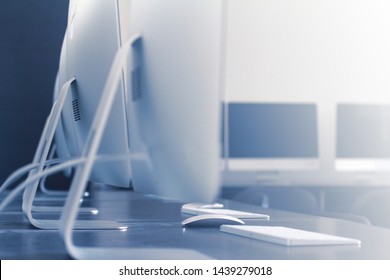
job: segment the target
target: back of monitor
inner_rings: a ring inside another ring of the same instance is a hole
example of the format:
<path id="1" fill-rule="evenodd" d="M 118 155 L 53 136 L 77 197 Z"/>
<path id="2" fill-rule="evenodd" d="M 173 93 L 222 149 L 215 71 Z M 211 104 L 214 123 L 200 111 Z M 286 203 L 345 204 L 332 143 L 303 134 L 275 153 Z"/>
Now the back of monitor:
<path id="1" fill-rule="evenodd" d="M 142 41 L 134 45 L 130 58 L 131 64 L 126 75 L 129 80 L 128 97 L 135 116 L 128 118 L 137 122 L 131 128 L 138 127 L 137 132 L 130 134 L 132 147 L 138 153 L 147 153 L 150 162 L 132 160 L 133 180 L 135 190 L 190 201 L 213 201 L 219 190 L 219 171 L 220 151 L 219 134 L 221 82 L 221 62 L 223 58 L 222 43 L 224 31 L 224 15 L 225 11 L 223 1 L 183 1 L 177 0 L 161 1 L 141 0 L 132 2 L 132 13 L 130 17 L 130 35 L 140 31 Z"/>
<path id="2" fill-rule="evenodd" d="M 67 99 L 62 116 L 63 129 L 69 153 L 74 156 L 79 156 L 83 150 L 90 127 L 94 116 L 114 57 L 121 45 L 118 5 L 116 0 L 101 0 L 97 1 L 88 0 L 84 1 L 75 1 L 70 5 L 67 30 L 64 40 L 64 44 L 61 54 L 59 72 L 59 83 L 61 84 L 75 76 L 76 80 L 71 93 Z M 101 154 L 127 154 L 129 150 L 126 98 L 124 94 L 124 86 L 122 81 L 117 90 L 118 91 L 99 152 Z M 131 179 L 130 161 L 124 159 L 119 161 L 106 163 L 96 163 L 91 176 L 91 180 L 116 186 L 129 187 Z"/>

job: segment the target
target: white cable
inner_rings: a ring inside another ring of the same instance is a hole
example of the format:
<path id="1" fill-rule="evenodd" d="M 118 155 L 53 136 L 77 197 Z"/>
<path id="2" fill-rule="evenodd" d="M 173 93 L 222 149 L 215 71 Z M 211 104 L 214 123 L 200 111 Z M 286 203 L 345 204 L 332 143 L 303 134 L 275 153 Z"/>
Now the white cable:
<path id="1" fill-rule="evenodd" d="M 87 159 L 84 157 L 80 157 L 78 158 L 74 158 L 61 163 L 53 167 L 46 168 L 46 169 L 39 173 L 35 174 L 14 188 L 8 195 L 0 205 L 0 212 L 13 201 L 18 194 L 27 186 L 39 180 L 43 177 L 48 176 L 61 171 L 67 168 L 73 167 L 80 164 L 84 163 Z M 110 155 L 101 155 L 96 157 L 96 161 L 110 161 L 121 160 L 125 159 L 129 157 L 132 159 L 136 158 L 140 158 L 145 159 L 145 155 L 136 155 L 128 153 L 130 154 Z M 21 169 L 25 170 L 27 167 L 22 167 Z"/>
<path id="2" fill-rule="evenodd" d="M 12 185 L 15 181 L 19 179 L 28 172 L 38 167 L 40 163 L 30 163 L 21 167 L 16 170 L 10 175 L 8 177 L 1 186 L 0 189 L 0 194 Z M 48 166 L 61 163 L 64 162 L 64 159 L 52 159 L 54 160 L 50 160 L 46 161 L 45 166 Z"/>
<path id="3" fill-rule="evenodd" d="M 85 158 L 77 158 L 79 159 L 70 160 L 47 169 L 40 173 L 37 173 L 18 185 L 18 186 L 14 188 L 2 202 L 0 205 L 0 212 L 10 203 L 14 200 L 17 195 L 27 186 L 30 184 L 35 182 L 44 176 L 48 176 L 55 173 L 67 168 L 83 163 L 85 160 Z"/>

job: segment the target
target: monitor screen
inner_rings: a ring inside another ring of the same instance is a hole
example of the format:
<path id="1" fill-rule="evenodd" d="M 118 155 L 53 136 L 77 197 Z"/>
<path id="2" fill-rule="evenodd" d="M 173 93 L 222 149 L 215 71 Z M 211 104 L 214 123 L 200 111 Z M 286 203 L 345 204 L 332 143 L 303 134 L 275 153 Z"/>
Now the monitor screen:
<path id="1" fill-rule="evenodd" d="M 317 168 L 318 151 L 317 126 L 317 117 L 315 104 L 273 103 L 229 103 L 228 108 L 227 147 L 229 160 L 228 167 L 232 169 L 265 169 L 263 170 Z"/>
<path id="2" fill-rule="evenodd" d="M 229 105 L 229 154 L 230 158 L 313 158 L 318 157 L 316 112 L 314 104 L 273 104 L 233 103 Z"/>

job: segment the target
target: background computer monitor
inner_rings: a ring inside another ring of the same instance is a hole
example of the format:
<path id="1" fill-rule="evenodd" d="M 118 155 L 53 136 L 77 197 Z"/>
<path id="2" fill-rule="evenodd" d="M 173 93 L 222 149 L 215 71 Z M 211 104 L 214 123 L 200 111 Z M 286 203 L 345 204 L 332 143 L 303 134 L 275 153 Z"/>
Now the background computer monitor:
<path id="1" fill-rule="evenodd" d="M 352 172 L 357 171 L 375 172 L 380 170 L 386 172 L 390 172 L 390 106 L 381 104 L 337 104 L 337 116 L 336 147 L 337 149 L 335 166 L 338 171 Z"/>
<path id="2" fill-rule="evenodd" d="M 134 114 L 127 119 L 136 121 L 130 128 L 139 127 L 130 133 L 132 151 L 136 153 L 146 153 L 150 159 L 150 163 L 140 160 L 132 160 L 133 182 L 135 190 L 189 201 L 200 202 L 212 201 L 217 195 L 219 188 L 219 175 L 220 149 L 219 136 L 221 81 L 220 70 L 223 57 L 222 44 L 224 29 L 224 1 L 210 1 L 206 0 L 186 1 L 176 0 L 162 1 L 141 0 L 132 2 L 129 30 L 129 37 L 139 31 L 143 40 L 134 46 L 130 58 L 131 64 L 127 70 L 128 100 Z"/>
<path id="3" fill-rule="evenodd" d="M 93 119 L 114 57 L 121 45 L 120 28 L 117 0 L 101 1 L 85 0 L 81 1 L 71 1 L 69 8 L 68 25 L 61 54 L 58 78 L 60 86 L 73 77 L 77 79 L 74 87 L 72 85 L 72 91 L 66 101 L 62 116 L 62 126 L 69 153 L 73 156 L 81 155 Z M 129 150 L 126 97 L 124 93 L 123 81 L 118 89 L 112 112 L 100 146 L 99 154 L 126 154 Z M 96 163 L 90 178 L 91 180 L 116 186 L 129 187 L 131 183 L 131 169 L 129 160 L 122 160 L 108 163 Z"/>
<path id="4" fill-rule="evenodd" d="M 367 1 L 323 1 L 319 0 L 299 2 L 285 0 L 267 1 L 246 0 L 245 5 L 238 1 L 229 1 L 226 74 L 226 103 L 245 102 L 253 103 L 314 104 L 316 108 L 318 135 L 318 170 L 300 170 L 285 172 L 283 166 L 269 169 L 267 175 L 262 175 L 265 166 L 258 166 L 260 176 L 267 176 L 269 183 L 318 186 L 353 186 L 357 184 L 374 185 L 388 185 L 390 181 L 390 174 L 382 163 L 390 158 L 385 144 L 390 138 L 377 126 L 380 122 L 382 128 L 390 124 L 387 117 L 379 112 L 387 111 L 383 108 L 363 119 L 358 115 L 380 104 L 386 107 L 390 104 L 390 83 L 388 83 L 390 59 L 390 18 L 386 15 L 390 9 L 389 3 L 383 0 Z M 345 156 L 355 161 L 359 156 L 376 163 L 374 167 L 344 171 L 340 170 L 340 160 L 346 160 Z M 353 154 L 345 154 L 344 144 L 351 141 L 351 135 L 361 138 L 361 134 L 366 135 L 359 148 L 353 149 Z M 359 133 L 351 127 L 346 131 L 342 132 L 345 120 L 351 118 L 354 126 L 361 122 Z M 372 146 L 377 146 L 376 150 L 372 152 Z M 379 135 L 383 139 L 378 143 Z M 251 184 L 260 183 L 252 180 Z"/>
<path id="5" fill-rule="evenodd" d="M 229 103 L 227 110 L 227 135 L 226 139 L 227 155 L 229 159 L 228 166 L 231 169 L 240 169 L 249 170 L 252 166 L 257 170 L 266 170 L 278 168 L 291 169 L 299 169 L 318 168 L 318 156 L 317 123 L 316 108 L 315 104 L 288 104 L 266 103 Z"/>
<path id="6" fill-rule="evenodd" d="M 318 142 L 317 115 L 315 104 L 277 103 L 231 102 L 226 107 L 224 133 L 224 153 L 226 160 L 225 167 L 226 183 L 230 183 L 228 178 L 233 181 L 231 183 L 249 180 L 260 183 L 281 183 L 282 173 L 313 171 L 318 171 L 319 167 Z"/>

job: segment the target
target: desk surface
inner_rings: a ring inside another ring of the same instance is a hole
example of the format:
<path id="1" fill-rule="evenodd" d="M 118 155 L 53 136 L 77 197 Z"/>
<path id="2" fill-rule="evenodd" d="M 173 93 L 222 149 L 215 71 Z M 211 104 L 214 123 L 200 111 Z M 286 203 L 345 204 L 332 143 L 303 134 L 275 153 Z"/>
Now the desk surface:
<path id="1" fill-rule="evenodd" d="M 267 214 L 271 216 L 270 221 L 247 221 L 247 224 L 285 226 L 360 239 L 362 243 L 361 247 L 353 246 L 333 246 L 287 247 L 220 232 L 218 228 L 194 228 L 182 229 L 180 222 L 188 216 L 183 216 L 180 212 L 181 203 L 174 201 L 135 193 L 128 190 L 109 190 L 101 187 L 92 189 L 90 197 L 82 203 L 86 206 L 93 206 L 99 209 L 99 215 L 81 214 L 79 219 L 110 219 L 122 222 L 129 227 L 127 231 L 107 230 L 83 230 L 75 231 L 74 237 L 76 245 L 85 246 L 147 248 L 161 247 L 166 248 L 191 249 L 215 259 L 322 259 L 330 260 L 337 259 L 390 259 L 390 230 L 342 220 L 294 213 L 262 208 L 224 200 L 225 207 L 228 208 Z M 20 210 L 21 200 L 6 208 L 6 212 L 0 213 L 0 259 L 70 259 L 57 230 L 42 230 L 32 227 L 24 217 Z M 34 215 L 43 218 L 57 218 L 58 214 L 49 213 Z M 48 202 L 43 198 L 38 200 L 36 204 L 58 204 L 58 202 Z"/>

